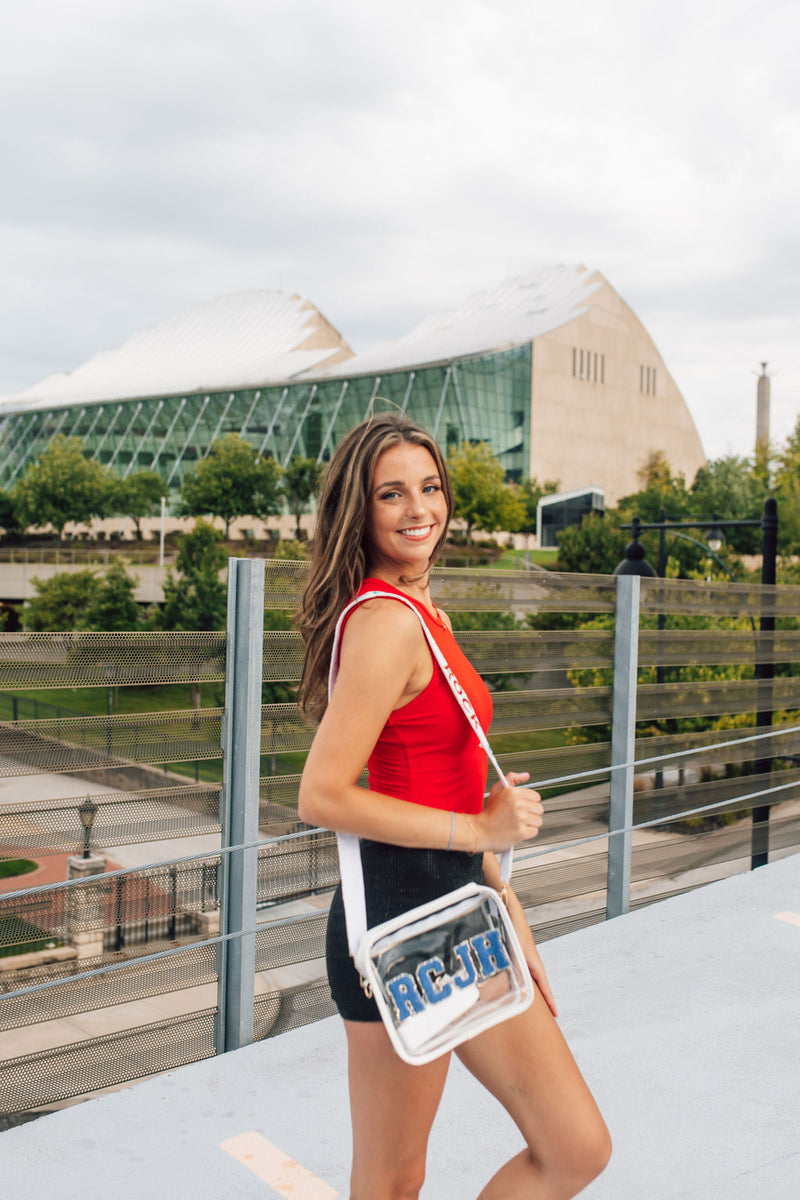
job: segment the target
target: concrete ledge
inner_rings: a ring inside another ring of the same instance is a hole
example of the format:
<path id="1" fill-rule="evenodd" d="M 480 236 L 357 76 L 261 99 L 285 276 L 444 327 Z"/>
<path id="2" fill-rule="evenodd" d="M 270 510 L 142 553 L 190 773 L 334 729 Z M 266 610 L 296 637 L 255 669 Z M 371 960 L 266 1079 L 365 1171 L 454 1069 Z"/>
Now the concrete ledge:
<path id="1" fill-rule="evenodd" d="M 610 1125 L 616 1152 L 607 1173 L 584 1193 L 590 1200 L 773 1200 L 797 1196 L 800 1177 L 800 1127 L 797 1120 L 797 1065 L 800 1060 L 797 981 L 800 964 L 800 855 L 546 943 L 544 954 L 562 1013 L 561 1025 Z M 350 1142 L 343 1031 L 336 1017 L 222 1057 L 186 1067 L 0 1134 L 0 1177 L 9 1196 L 30 1200 L 52 1193 L 68 1198 L 131 1200 L 162 1193 L 199 1200 L 271 1200 L 288 1192 L 273 1189 L 246 1164 L 225 1151 L 221 1145 L 252 1131 L 346 1197 Z M 471 1200 L 498 1165 L 520 1149 L 520 1137 L 497 1104 L 454 1061 L 431 1141 L 426 1200 Z M 302 1178 L 291 1195 L 303 1200 Z"/>

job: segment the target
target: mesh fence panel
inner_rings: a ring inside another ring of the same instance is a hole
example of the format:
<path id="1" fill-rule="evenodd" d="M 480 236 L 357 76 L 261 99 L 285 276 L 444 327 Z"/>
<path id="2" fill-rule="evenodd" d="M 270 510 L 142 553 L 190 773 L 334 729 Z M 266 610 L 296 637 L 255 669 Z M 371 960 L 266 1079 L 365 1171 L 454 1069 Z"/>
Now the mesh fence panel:
<path id="1" fill-rule="evenodd" d="M 641 608 L 644 615 L 662 613 L 666 615 L 705 615 L 730 618 L 751 618 L 757 625 L 761 615 L 795 618 L 800 610 L 800 586 L 763 586 L 759 584 L 701 583 L 695 580 L 642 579 L 641 589 Z"/>
<path id="2" fill-rule="evenodd" d="M 784 730 L 780 724 L 773 725 L 769 736 L 756 742 L 740 740 L 765 732 L 753 726 L 667 735 L 637 739 L 635 753 L 636 761 L 646 760 L 656 756 L 680 752 L 680 759 L 641 767 L 643 772 L 691 767 L 703 768 L 728 763 L 745 763 L 759 757 L 789 757 L 800 753 L 800 731 L 791 732 L 798 723 L 790 722 Z"/>
<path id="3" fill-rule="evenodd" d="M 216 1010 L 212 1008 L 123 1031 L 68 1044 L 52 1050 L 5 1059 L 0 1074 L 0 1112 L 9 1113 L 44 1106 L 201 1060 L 214 1055 L 214 1018 Z"/>
<path id="4" fill-rule="evenodd" d="M 535 691 L 503 692 L 493 694 L 494 709 L 492 735 L 515 732 L 525 732 L 537 729 L 561 728 L 565 725 L 588 725 L 609 722 L 611 718 L 612 689 L 608 687 L 565 688 Z"/>
<path id="5" fill-rule="evenodd" d="M 460 568 L 435 568 L 431 575 L 431 590 L 440 606 L 453 611 L 485 611 L 566 612 L 612 612 L 615 606 L 616 582 L 613 577 L 598 575 L 574 575 L 540 571 L 485 571 Z M 267 561 L 266 566 L 266 605 L 270 608 L 292 610 L 297 608 L 308 569 L 307 562 Z"/>
<path id="6" fill-rule="evenodd" d="M 800 707 L 800 676 L 770 680 L 746 680 L 691 683 L 646 684 L 639 687 L 637 695 L 637 721 L 670 717 L 708 718 L 723 715 Z"/>
<path id="7" fill-rule="evenodd" d="M 0 1029 L 10 1029 L 148 998 L 214 982 L 216 978 L 215 946 L 188 946 L 179 954 L 143 963 L 135 962 L 118 970 L 87 978 L 79 973 L 99 966 L 106 960 L 99 958 L 71 963 L 72 978 L 63 970 L 61 975 L 65 983 L 26 996 L 4 999 L 0 993 Z M 15 990 L 59 977 L 53 968 L 41 968 L 0 974 L 0 992 Z M 155 942 L 145 947 L 148 954 L 156 953 L 167 945 Z M 112 962 L 121 961 L 121 956 L 104 956 Z"/>
<path id="8" fill-rule="evenodd" d="M 216 948 L 193 944 L 217 928 L 219 855 L 211 851 L 195 862 L 143 868 L 120 876 L 24 897 L 0 893 L 0 952 L 17 959 L 13 970 L 0 970 L 0 1028 L 11 1030 L 74 1015 L 118 1006 L 197 987 L 199 1009 L 215 980 Z M 632 908 L 688 889 L 709 872 L 730 873 L 748 862 L 753 828 L 743 794 L 773 784 L 790 784 L 773 808 L 769 829 L 771 852 L 796 850 L 800 842 L 800 770 L 793 768 L 755 777 L 725 778 L 720 771 L 746 769 L 756 757 L 800 757 L 800 736 L 776 728 L 765 743 L 727 745 L 754 730 L 743 729 L 639 738 L 636 758 L 687 749 L 681 763 L 663 763 L 665 787 L 636 792 L 635 821 L 673 816 L 699 804 L 721 803 L 736 823 L 668 826 L 634 836 Z M 259 927 L 256 936 L 256 1038 L 272 1036 L 334 1012 L 326 981 L 315 976 L 324 952 L 325 896 L 303 917 L 284 917 L 282 903 L 330 890 L 339 879 L 334 835 L 307 830 L 302 837 L 258 848 Z M 149 714 L 0 722 L 0 775 L 75 771 L 142 765 L 220 758 L 220 708 Z M 0 686 L 19 688 L 186 683 L 221 684 L 224 676 L 225 634 L 9 635 L 0 640 Z M 3 1102 L 11 1112 L 52 1103 L 213 1054 L 213 1007 L 5 1061 Z M 530 849 L 549 854 L 518 862 L 514 882 L 540 940 L 604 919 L 608 839 L 575 850 L 559 846 L 608 828 L 608 771 L 594 778 L 548 789 L 546 828 Z M 451 612 L 614 613 L 616 582 L 606 577 L 442 569 L 434 574 L 433 593 Z M 97 848 L 220 833 L 218 784 L 187 784 L 99 796 L 91 843 Z M 613 666 L 612 630 L 544 631 L 460 631 L 457 639 L 481 672 L 491 674 Z M 800 661 L 800 633 L 755 634 L 749 630 L 647 630 L 640 634 L 640 665 L 679 666 Z M 800 683 L 782 678 L 760 686 L 755 680 L 643 685 L 639 690 L 639 720 L 789 709 L 800 704 Z M 258 812 L 262 834 L 304 831 L 296 812 L 298 780 L 276 756 L 306 751 L 315 730 L 290 703 L 262 706 L 262 753 L 265 757 Z M 800 590 L 645 580 L 643 613 L 722 617 L 797 616 Z M 500 735 L 611 723 L 611 687 L 563 688 L 496 692 L 494 732 Z M 74 852 L 81 843 L 78 796 L 0 806 L 1 851 Z M 500 761 L 539 780 L 608 767 L 611 747 L 601 743 L 504 751 Z M 265 634 L 264 680 L 296 682 L 302 660 L 299 636 L 291 630 Z M 305 563 L 267 562 L 267 607 L 294 609 L 307 571 Z M 58 962 L 23 963 L 19 950 L 49 941 Z M 25 985 L 61 977 L 61 985 L 17 1000 L 2 995 Z M 79 961 L 70 940 L 80 935 L 102 950 Z M 152 962 L 140 961 L 148 951 L 183 944 L 181 953 Z M 85 979 L 86 969 L 125 961 L 124 969 Z M 651 777 L 658 767 L 642 765 L 636 774 Z"/>
<path id="9" fill-rule="evenodd" d="M 19 689 L 144 685 L 184 683 L 223 683 L 225 676 L 225 633 L 119 633 L 110 634 L 84 633 L 67 634 L 35 633 L 6 634 L 0 642 L 0 688 Z M 613 633 L 609 631 L 556 631 L 511 630 L 505 631 L 458 631 L 456 637 L 478 671 L 492 673 L 610 666 L 613 662 Z M 266 682 L 296 683 L 300 678 L 303 652 L 300 634 L 294 631 L 266 631 L 263 640 L 263 677 Z"/>
<path id="10" fill-rule="evenodd" d="M 327 832 L 311 833 L 306 837 L 299 837 L 288 842 L 279 842 L 258 851 L 258 902 L 264 903 L 282 900 L 335 887 L 338 882 L 338 861 L 335 835 Z"/>
<path id="11" fill-rule="evenodd" d="M 0 638 L 0 687 L 16 689 L 195 682 L 199 683 L 225 680 L 225 634 L 220 632 L 173 632 L 167 633 L 143 632 L 9 633 Z"/>
<path id="12" fill-rule="evenodd" d="M 800 771 L 792 769 L 765 773 L 689 783 L 636 793 L 634 797 L 634 824 L 641 824 L 684 812 L 691 809 L 726 803 L 725 814 L 741 814 L 752 809 L 753 801 L 746 798 L 752 791 L 768 789 L 782 784 L 785 789 L 780 793 L 780 801 L 785 802 L 800 798 Z M 699 824 L 714 818 L 700 816 L 693 819 Z M 796 787 L 786 786 L 796 782 Z"/>
<path id="13" fill-rule="evenodd" d="M 156 936 L 174 937 L 176 931 L 169 928 L 180 919 L 182 928 L 196 920 L 197 914 L 214 911 L 218 904 L 218 878 L 219 856 L 149 868 L 109 877 L 89 877 L 69 886 L 23 895 L 13 892 L 0 894 L 0 951 L 5 955 L 27 952 L 20 948 L 39 941 L 58 941 L 76 933 L 104 930 L 115 932 L 118 949 L 149 925 Z"/>
<path id="14" fill-rule="evenodd" d="M 639 666 L 655 665 L 680 666 L 800 662 L 800 631 L 783 631 L 756 633 L 750 630 L 682 630 L 666 629 L 662 631 L 642 630 L 639 639 Z"/>
<path id="15" fill-rule="evenodd" d="M 0 723 L 0 776 L 31 774 L 46 772 L 70 772 L 136 763 L 158 763 L 217 758 L 221 756 L 221 708 L 207 708 L 198 710 L 137 714 L 118 714 L 106 717 L 90 716 Z"/>
<path id="16" fill-rule="evenodd" d="M 219 832 L 220 789 L 218 785 L 199 784 L 182 787 L 141 790 L 123 794 L 93 795 L 97 807 L 91 833 L 92 846 L 96 849 L 132 844 L 156 842 L 164 839 Z M 42 800 L 28 801 L 23 805 L 0 804 L 0 827 L 4 854 L 16 849 L 50 854 L 59 852 L 78 853 L 83 844 L 83 831 L 78 809 L 87 796 L 81 795 L 52 801 Z"/>
<path id="17" fill-rule="evenodd" d="M 283 921 L 276 921 L 261 927 L 256 934 L 256 971 L 265 971 L 323 958 L 325 954 L 325 933 L 327 921 L 327 910 L 307 916 Z"/>

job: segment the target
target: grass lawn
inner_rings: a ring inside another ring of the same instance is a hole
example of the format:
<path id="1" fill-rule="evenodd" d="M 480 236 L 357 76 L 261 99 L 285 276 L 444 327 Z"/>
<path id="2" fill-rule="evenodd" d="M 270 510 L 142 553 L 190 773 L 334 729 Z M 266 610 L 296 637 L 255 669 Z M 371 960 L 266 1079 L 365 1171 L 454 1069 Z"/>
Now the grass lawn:
<path id="1" fill-rule="evenodd" d="M 37 864 L 33 861 L 25 859 L 18 859 L 0 858 L 0 879 L 11 878 L 29 873 L 36 869 Z"/>
<path id="2" fill-rule="evenodd" d="M 537 549 L 529 551 L 521 550 L 505 550 L 492 566 L 496 569 L 513 570 L 524 570 L 524 563 L 527 557 L 529 561 L 540 566 L 548 567 L 556 562 L 558 555 L 558 549 Z"/>
<path id="3" fill-rule="evenodd" d="M 18 708 L 20 720 L 34 718 L 33 702 L 38 701 L 68 710 L 75 715 L 106 715 L 108 711 L 108 687 L 91 687 L 87 688 L 58 688 L 5 692 L 0 697 L 0 712 L 9 717 L 10 697 L 17 696 L 19 700 Z M 116 689 L 113 713 L 149 713 L 162 711 L 183 710 L 193 707 L 191 684 L 168 684 L 147 686 L 122 686 Z M 223 702 L 224 684 L 201 685 L 201 707 L 221 707 Z M 56 716 L 44 709 L 39 713 L 42 718 Z"/>

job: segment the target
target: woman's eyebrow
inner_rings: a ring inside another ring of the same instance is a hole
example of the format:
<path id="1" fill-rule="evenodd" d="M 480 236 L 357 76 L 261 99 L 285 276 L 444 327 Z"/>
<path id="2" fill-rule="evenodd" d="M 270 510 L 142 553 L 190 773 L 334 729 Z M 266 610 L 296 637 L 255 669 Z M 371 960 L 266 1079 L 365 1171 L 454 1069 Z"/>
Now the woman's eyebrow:
<path id="1" fill-rule="evenodd" d="M 375 485 L 375 490 L 379 490 L 385 487 L 394 486 L 405 486 L 407 481 L 399 479 L 397 480 L 381 481 Z M 438 473 L 424 477 L 422 481 L 423 484 L 434 481 L 438 481 L 440 477 L 439 477 Z"/>

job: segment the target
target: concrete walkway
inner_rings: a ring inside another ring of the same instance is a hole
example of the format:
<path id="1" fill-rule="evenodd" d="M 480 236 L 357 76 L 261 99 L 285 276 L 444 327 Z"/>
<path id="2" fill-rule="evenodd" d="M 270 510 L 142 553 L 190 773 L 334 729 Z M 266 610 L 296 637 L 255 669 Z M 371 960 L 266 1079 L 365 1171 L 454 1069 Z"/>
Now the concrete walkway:
<path id="1" fill-rule="evenodd" d="M 788 1200 L 800 1195 L 800 855 L 545 944 L 544 953 L 562 1013 L 561 1024 L 612 1130 L 616 1152 L 607 1173 L 584 1193 L 593 1200 Z M 343 1031 L 336 1018 L 87 1102 L 0 1134 L 0 1173 L 4 1195 L 33 1200 L 52 1193 L 68 1200 L 137 1200 L 151 1194 L 198 1200 L 335 1200 L 348 1195 L 349 1129 Z M 518 1133 L 488 1095 L 454 1061 L 432 1138 L 425 1200 L 471 1200 L 498 1165 L 520 1148 Z"/>

